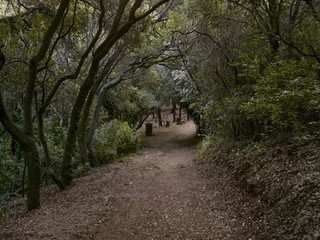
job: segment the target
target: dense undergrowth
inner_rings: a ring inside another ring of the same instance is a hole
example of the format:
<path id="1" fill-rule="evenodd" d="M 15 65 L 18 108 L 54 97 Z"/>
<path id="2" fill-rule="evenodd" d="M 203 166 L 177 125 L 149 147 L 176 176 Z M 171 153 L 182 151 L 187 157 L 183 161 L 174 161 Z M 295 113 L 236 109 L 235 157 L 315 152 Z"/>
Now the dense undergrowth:
<path id="1" fill-rule="evenodd" d="M 275 143 L 270 141 L 252 142 L 229 142 L 219 139 L 211 137 L 204 141 L 198 153 L 198 161 L 208 161 L 221 166 L 227 167 L 230 172 L 237 180 L 240 186 L 255 197 L 259 198 L 265 207 L 263 215 L 267 219 L 266 230 L 271 239 L 306 239 L 315 240 L 320 238 L 320 154 L 319 149 L 320 145 L 320 141 L 315 139 L 293 139 L 284 143 Z"/>
<path id="2" fill-rule="evenodd" d="M 90 163 L 83 164 L 78 153 L 78 146 L 73 165 L 74 169 L 74 177 L 79 177 L 84 176 L 93 172 L 95 168 L 107 164 L 117 161 L 121 161 L 122 157 L 128 154 L 135 152 L 139 147 L 141 143 L 138 133 L 126 122 L 115 119 L 99 126 L 94 138 L 91 150 L 90 159 Z M 9 175 L 5 177 L 0 176 L 0 222 L 15 215 L 20 212 L 24 212 L 26 208 L 26 203 L 23 194 L 22 186 L 23 168 L 23 164 L 17 166 L 13 158 L 12 170 L 8 171 L 8 161 L 12 160 L 6 158 L 6 164 L 0 164 L 0 170 L 7 170 L 6 173 Z M 59 160 L 62 156 L 62 152 L 57 141 L 51 138 L 49 142 L 52 148 L 57 150 L 52 155 L 52 165 L 55 171 L 58 171 Z M 53 185 L 50 177 L 45 172 L 42 176 L 42 192 L 44 192 L 43 197 L 47 197 L 45 192 L 53 188 L 57 189 L 57 186 Z"/>
<path id="3" fill-rule="evenodd" d="M 139 146 L 140 142 L 137 132 L 126 122 L 115 119 L 100 125 L 99 126 L 94 137 L 90 153 L 90 163 L 82 163 L 79 154 L 79 147 L 77 146 L 75 153 L 73 165 L 75 177 L 84 176 L 92 167 L 96 167 L 116 161 L 125 155 L 135 152 Z M 23 183 L 26 183 L 27 175 L 24 176 L 24 164 L 21 158 L 15 159 L 17 158 L 10 153 L 12 146 L 9 141 L 0 146 L 2 150 L 0 157 L 4 160 L 0 164 L 0 172 L 3 173 L 0 177 L 0 205 L 9 201 L 10 197 L 19 197 L 23 195 Z M 48 138 L 48 143 L 51 150 L 52 169 L 57 173 L 59 170 L 59 164 L 63 155 L 62 146 L 63 144 L 61 140 L 63 138 L 64 130 L 56 128 L 55 133 Z M 44 186 L 52 183 L 52 179 L 48 176 L 46 172 L 43 172 L 42 177 L 42 186 Z M 26 180 L 22 180 L 25 176 Z"/>

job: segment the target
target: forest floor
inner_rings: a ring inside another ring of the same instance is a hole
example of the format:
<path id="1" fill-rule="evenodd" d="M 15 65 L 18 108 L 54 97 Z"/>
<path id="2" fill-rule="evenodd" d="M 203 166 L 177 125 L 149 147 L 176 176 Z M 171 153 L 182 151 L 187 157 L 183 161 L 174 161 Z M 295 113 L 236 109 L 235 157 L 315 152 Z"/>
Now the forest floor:
<path id="1" fill-rule="evenodd" d="M 225 239 L 246 240 L 265 239 L 262 235 L 265 225 L 260 213 L 264 206 L 258 200 L 247 195 L 238 185 L 228 173 L 226 169 L 212 166 L 207 164 L 198 164 L 194 161 L 196 154 L 196 144 L 200 141 L 195 132 L 195 125 L 190 121 L 181 125 L 173 124 L 169 127 L 153 127 L 154 136 L 146 138 L 146 146 L 136 154 L 127 157 L 120 163 L 111 164 L 95 170 L 92 174 L 75 180 L 74 186 L 62 192 L 58 191 L 54 185 L 43 190 L 42 208 L 33 211 L 20 213 L 0 224 L 0 239 L 79 239 L 124 240 L 128 239 L 151 240 L 174 239 L 189 240 Z"/>

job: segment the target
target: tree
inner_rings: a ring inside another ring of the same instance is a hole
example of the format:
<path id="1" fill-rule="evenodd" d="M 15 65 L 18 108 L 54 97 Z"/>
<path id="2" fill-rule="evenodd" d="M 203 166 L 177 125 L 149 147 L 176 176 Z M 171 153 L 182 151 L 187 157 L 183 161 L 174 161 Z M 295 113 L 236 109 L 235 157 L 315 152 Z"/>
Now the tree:
<path id="1" fill-rule="evenodd" d="M 60 59 L 56 57 L 63 56 L 63 46 L 61 42 L 66 40 L 72 36 L 75 23 L 77 12 L 83 10 L 83 5 L 79 6 L 77 1 L 61 0 L 56 11 L 48 4 L 43 9 L 40 5 L 33 7 L 28 7 L 19 1 L 17 5 L 18 12 L 17 16 L 14 14 L 4 19 L 9 26 L 14 28 L 11 19 L 18 19 L 22 17 L 28 16 L 32 13 L 36 12 L 35 17 L 39 16 L 43 13 L 49 17 L 41 20 L 46 29 L 43 35 L 35 33 L 35 43 L 30 50 L 26 54 L 29 61 L 22 60 L 27 66 L 26 72 L 28 77 L 24 92 L 23 105 L 23 129 L 20 129 L 12 120 L 5 106 L 2 91 L 0 97 L 0 121 L 6 129 L 21 146 L 24 152 L 24 155 L 28 170 L 28 188 L 27 197 L 28 209 L 32 209 L 39 206 L 40 186 L 40 180 L 41 170 L 37 142 L 37 138 L 34 133 L 33 116 L 34 102 L 39 84 L 38 79 L 42 76 L 44 81 L 50 72 L 54 67 L 59 70 L 59 60 L 64 60 L 68 64 L 69 58 Z M 125 1 L 119 1 L 109 32 L 105 35 L 104 25 L 110 23 L 105 17 L 107 12 L 105 11 L 104 1 L 100 0 L 97 5 L 94 1 L 89 7 L 100 10 L 98 24 L 94 26 L 95 32 L 75 67 L 73 72 L 69 74 L 61 75 L 45 99 L 43 90 L 41 105 L 37 105 L 38 121 L 40 132 L 40 139 L 47 155 L 46 158 L 49 159 L 48 149 L 47 149 L 43 132 L 43 125 L 42 120 L 48 107 L 56 95 L 60 87 L 66 80 L 77 79 L 84 71 L 89 73 L 81 85 L 75 102 L 73 104 L 69 127 L 61 170 L 61 188 L 71 183 L 71 161 L 81 112 L 88 94 L 93 84 L 100 67 L 100 63 L 107 55 L 117 41 L 122 37 L 138 22 L 146 18 L 158 8 L 169 0 L 158 1 L 147 10 L 143 12 L 141 7 L 145 5 L 145 1 L 139 0 L 133 2 Z M 27 48 L 31 45 L 22 38 L 21 39 Z M 88 71 L 83 68 L 84 65 L 90 65 Z M 33 27 L 29 27 L 31 33 Z M 91 56 L 92 49 L 95 49 Z M 19 11 L 22 7 L 23 11 Z M 46 86 L 42 83 L 42 87 Z M 95 45 L 99 42 L 98 46 Z"/>
<path id="2" fill-rule="evenodd" d="M 155 43 L 150 50 L 150 42 L 149 37 L 143 36 L 146 39 L 140 40 L 136 39 L 138 34 L 136 33 L 133 40 L 131 36 L 127 36 L 126 39 L 122 39 L 122 43 L 117 47 L 112 55 L 106 63 L 103 69 L 99 74 L 86 102 L 85 109 L 82 113 L 79 134 L 79 143 L 81 147 L 81 157 L 83 163 L 89 163 L 89 153 L 88 149 L 90 146 L 99 121 L 101 108 L 102 108 L 108 91 L 112 88 L 125 81 L 136 78 L 142 78 L 134 76 L 141 69 L 147 69 L 156 64 L 166 62 L 168 63 L 173 61 L 179 57 L 179 55 L 173 51 L 168 55 L 170 45 L 158 46 Z M 97 100 L 91 123 L 88 129 L 89 119 L 89 114 L 93 101 L 94 95 L 97 95 Z M 144 83 L 150 85 L 151 80 L 147 79 Z M 149 23 L 148 27 L 149 29 L 155 24 Z M 123 43 L 125 42 L 130 42 L 130 45 Z M 146 117 L 140 116 L 143 120 Z M 140 124 L 144 123 L 140 120 Z"/>
<path id="3" fill-rule="evenodd" d="M 24 112 L 23 117 L 23 130 L 17 127 L 12 121 L 5 107 L 3 100 L 2 93 L 0 93 L 0 120 L 1 122 L 7 130 L 13 137 L 21 145 L 24 152 L 25 161 L 28 168 L 28 187 L 27 192 L 28 198 L 27 202 L 29 211 L 30 210 L 37 207 L 40 205 L 40 176 L 41 172 L 37 147 L 36 140 L 33 129 L 32 110 L 33 100 L 39 64 L 45 57 L 50 48 L 51 43 L 54 35 L 57 30 L 70 3 L 68 0 L 62 0 L 60 3 L 56 14 L 44 35 L 40 46 L 34 55 L 29 59 L 28 77 L 23 100 L 23 108 Z"/>
<path id="4" fill-rule="evenodd" d="M 128 11 L 129 18 L 123 24 L 121 21 L 125 14 L 126 8 L 130 1 L 126 0 L 127 1 L 120 1 L 118 7 L 117 11 L 110 30 L 107 36 L 94 52 L 88 74 L 84 82 L 81 86 L 72 110 L 70 121 L 70 126 L 68 130 L 67 139 L 65 147 L 61 170 L 61 179 L 65 185 L 70 185 L 72 178 L 72 165 L 71 167 L 72 156 L 76 139 L 82 109 L 85 103 L 85 100 L 94 82 L 96 76 L 99 70 L 99 66 L 101 61 L 109 52 L 113 45 L 131 29 L 133 25 L 147 17 L 159 7 L 169 0 L 164 0 L 160 1 L 148 10 L 141 14 L 136 16 L 136 12 L 141 7 L 143 0 L 137 0 Z"/>

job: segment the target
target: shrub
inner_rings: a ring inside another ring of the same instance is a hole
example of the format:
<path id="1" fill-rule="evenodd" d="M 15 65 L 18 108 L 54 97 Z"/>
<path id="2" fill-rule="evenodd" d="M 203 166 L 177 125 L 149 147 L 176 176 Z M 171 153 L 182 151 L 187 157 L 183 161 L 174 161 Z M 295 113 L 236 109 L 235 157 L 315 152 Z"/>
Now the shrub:
<path id="1" fill-rule="evenodd" d="M 0 195 L 6 193 L 15 191 L 21 184 L 21 178 L 24 165 L 21 159 L 20 148 L 17 146 L 15 147 L 17 152 L 16 153 L 18 157 L 14 156 L 12 152 L 13 148 L 11 138 L 5 135 L 0 138 Z"/>
<path id="2" fill-rule="evenodd" d="M 95 164 L 98 165 L 114 161 L 117 157 L 122 156 L 129 153 L 135 152 L 138 146 L 138 137 L 135 131 L 131 128 L 127 122 L 122 122 L 116 119 L 109 122 L 103 124 L 97 129 L 94 140 L 92 146 L 92 151 Z"/>

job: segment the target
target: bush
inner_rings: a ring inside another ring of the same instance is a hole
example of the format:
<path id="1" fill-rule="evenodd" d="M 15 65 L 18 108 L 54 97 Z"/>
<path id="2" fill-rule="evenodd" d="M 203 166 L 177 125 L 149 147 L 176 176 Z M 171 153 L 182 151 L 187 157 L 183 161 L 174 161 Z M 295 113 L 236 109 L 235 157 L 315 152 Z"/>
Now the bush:
<path id="1" fill-rule="evenodd" d="M 251 118 L 262 120 L 265 129 L 261 131 L 268 135 L 268 129 L 272 129 L 281 132 L 286 132 L 303 128 L 308 126 L 319 119 L 320 114 L 319 103 L 319 83 L 316 74 L 316 69 L 307 61 L 303 59 L 299 61 L 286 61 L 280 60 L 266 68 L 264 76 L 259 77 L 255 88 L 256 93 L 249 101 L 242 104 L 241 110 L 246 115 L 248 120 Z"/>
<path id="2" fill-rule="evenodd" d="M 219 144 L 222 141 L 217 136 L 213 135 L 212 136 L 208 136 L 203 140 L 201 144 L 198 148 L 197 151 L 197 158 L 196 156 L 197 161 L 201 161 L 211 157 L 210 156 L 214 150 L 218 148 Z"/>
<path id="3" fill-rule="evenodd" d="M 0 195 L 6 193 L 12 192 L 16 190 L 21 184 L 21 178 L 24 165 L 21 159 L 20 149 L 19 146 L 15 145 L 15 150 L 18 157 L 14 156 L 12 152 L 13 151 L 12 140 L 8 135 L 5 135 L 0 138 Z"/>
<path id="4" fill-rule="evenodd" d="M 109 122 L 105 123 L 98 128 L 95 135 L 92 146 L 92 152 L 94 161 L 96 165 L 100 165 L 114 161 L 117 157 L 134 152 L 135 152 L 138 146 L 138 137 L 135 131 L 131 128 L 127 122 L 122 122 L 116 119 Z"/>

